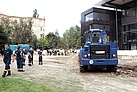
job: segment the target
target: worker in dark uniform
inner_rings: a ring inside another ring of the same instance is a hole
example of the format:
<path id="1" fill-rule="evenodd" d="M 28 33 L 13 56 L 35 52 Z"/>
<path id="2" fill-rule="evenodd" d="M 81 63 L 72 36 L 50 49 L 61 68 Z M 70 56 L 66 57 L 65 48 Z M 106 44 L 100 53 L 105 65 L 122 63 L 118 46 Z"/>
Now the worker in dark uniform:
<path id="1" fill-rule="evenodd" d="M 28 66 L 32 66 L 32 57 L 30 52 L 28 52 Z"/>
<path id="2" fill-rule="evenodd" d="M 42 50 L 40 50 L 39 52 L 38 50 L 39 60 L 39 65 L 42 65 L 43 64 L 42 59 Z"/>
<path id="3" fill-rule="evenodd" d="M 23 71 L 25 70 L 23 70 L 24 60 L 24 52 L 22 48 L 20 48 L 21 52 L 21 65 L 20 70 Z"/>
<path id="4" fill-rule="evenodd" d="M 29 50 L 29 52 L 31 55 L 30 59 L 31 57 L 31 62 L 33 66 L 33 57 L 34 49 L 33 51 L 32 46 Z"/>
<path id="5" fill-rule="evenodd" d="M 22 54 L 22 58 L 23 66 L 25 66 L 25 58 L 26 60 L 25 51 L 22 49 L 21 48 Z"/>
<path id="6" fill-rule="evenodd" d="M 11 74 L 10 66 L 11 62 L 11 56 L 12 58 L 13 63 L 14 61 L 14 56 L 12 50 L 8 48 L 8 44 L 6 44 L 5 43 L 4 48 L 1 53 L 3 58 L 3 60 L 5 64 L 5 69 L 3 74 L 2 77 L 5 77 L 7 72 L 8 72 L 7 76 L 10 76 Z"/>
<path id="7" fill-rule="evenodd" d="M 17 68 L 18 72 L 24 72 L 23 67 L 22 54 L 22 52 L 20 47 L 19 45 L 16 51 L 15 51 L 17 63 Z"/>

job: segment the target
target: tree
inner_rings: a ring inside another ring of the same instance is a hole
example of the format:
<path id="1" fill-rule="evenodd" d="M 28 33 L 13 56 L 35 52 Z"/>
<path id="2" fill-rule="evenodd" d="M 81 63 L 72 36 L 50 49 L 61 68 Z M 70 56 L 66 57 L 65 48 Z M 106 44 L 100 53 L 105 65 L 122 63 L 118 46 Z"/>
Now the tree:
<path id="1" fill-rule="evenodd" d="M 81 29 L 77 24 L 75 27 L 76 31 L 77 29 L 76 34 L 76 40 L 77 38 L 76 43 L 76 47 L 77 49 L 81 48 Z"/>
<path id="2" fill-rule="evenodd" d="M 39 16 L 38 11 L 37 13 L 37 9 L 34 9 L 33 12 L 33 18 L 38 18 Z"/>
<path id="3" fill-rule="evenodd" d="M 8 43 L 8 37 L 4 31 L 3 32 L 3 28 L 4 27 L 0 26 L 0 51 L 2 49 L 5 43 Z"/>
<path id="4" fill-rule="evenodd" d="M 63 35 L 62 41 L 63 43 L 63 48 L 65 49 L 69 49 L 70 48 L 69 45 L 69 39 L 68 41 L 69 37 L 69 30 L 66 30 Z"/>
<path id="5" fill-rule="evenodd" d="M 35 50 L 37 47 L 37 37 L 34 33 L 32 36 L 32 38 L 30 44 Z"/>
<path id="6" fill-rule="evenodd" d="M 49 44 L 47 39 L 43 33 L 43 35 L 39 40 L 38 38 L 37 44 L 38 48 L 43 48 L 41 49 L 49 48 Z"/>
<path id="7" fill-rule="evenodd" d="M 82 46 L 80 46 L 81 38 L 81 34 L 80 36 L 81 30 L 80 32 L 80 27 L 76 25 L 77 26 L 71 27 L 70 28 L 70 29 L 65 31 L 63 35 L 63 45 L 64 47 L 62 48 L 67 49 L 78 49 Z"/>
<path id="8" fill-rule="evenodd" d="M 55 32 L 56 37 L 59 37 L 59 34 L 57 29 Z"/>
<path id="9" fill-rule="evenodd" d="M 55 37 L 56 44 L 56 48 L 59 48 L 57 49 L 62 48 L 61 36 L 60 38 L 59 33 L 57 29 L 55 32 L 56 39 Z"/>
<path id="10" fill-rule="evenodd" d="M 58 45 L 57 41 L 57 37 L 53 32 L 49 32 L 46 36 L 47 39 L 49 43 L 50 48 L 52 48 L 56 49 L 57 47 L 57 43 Z"/>
<path id="11" fill-rule="evenodd" d="M 15 20 L 14 21 L 9 19 L 8 17 L 1 17 L 0 20 L 1 26 L 1 30 L 0 28 L 1 32 L 1 37 L 2 39 L 0 40 L 4 39 L 6 39 L 2 41 L 10 44 L 29 44 L 33 46 L 35 49 L 37 46 L 36 47 L 37 39 L 36 35 L 33 34 L 32 25 L 33 23 L 32 18 L 26 19 L 22 18 L 21 17 L 19 21 Z"/>
<path id="12" fill-rule="evenodd" d="M 26 20 L 20 19 L 19 23 L 15 20 L 16 21 L 12 21 L 13 26 L 12 31 L 12 43 L 15 44 L 20 44 L 25 43 L 30 44 L 32 40 L 33 31 L 32 30 L 32 25 L 33 23 L 31 18 Z"/>
<path id="13" fill-rule="evenodd" d="M 11 35 L 12 31 L 11 28 L 12 28 L 10 24 L 11 24 L 11 23 L 8 17 L 2 17 L 0 18 L 1 22 L 1 26 L 3 30 L 6 35 L 7 39 L 7 43 L 11 43 Z"/>

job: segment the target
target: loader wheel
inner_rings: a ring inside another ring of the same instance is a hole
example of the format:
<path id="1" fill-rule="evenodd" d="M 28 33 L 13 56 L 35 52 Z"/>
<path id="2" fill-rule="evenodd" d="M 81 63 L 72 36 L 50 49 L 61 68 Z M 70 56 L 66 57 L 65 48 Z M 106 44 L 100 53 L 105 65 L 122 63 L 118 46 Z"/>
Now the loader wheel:
<path id="1" fill-rule="evenodd" d="M 107 69 L 108 72 L 116 72 L 117 68 L 117 66 L 108 66 Z"/>
<path id="2" fill-rule="evenodd" d="M 83 73 L 88 71 L 88 66 L 80 66 L 80 72 Z"/>

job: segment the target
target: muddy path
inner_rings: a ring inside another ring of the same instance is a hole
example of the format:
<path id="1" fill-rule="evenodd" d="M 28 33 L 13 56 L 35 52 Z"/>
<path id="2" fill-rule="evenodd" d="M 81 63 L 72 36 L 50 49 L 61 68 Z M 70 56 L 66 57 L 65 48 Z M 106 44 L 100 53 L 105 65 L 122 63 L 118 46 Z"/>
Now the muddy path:
<path id="1" fill-rule="evenodd" d="M 124 63 L 120 63 L 118 67 L 118 71 L 115 73 L 111 73 L 104 71 L 90 72 L 84 73 L 80 73 L 79 71 L 79 67 L 77 61 L 77 55 L 72 55 L 67 57 L 61 56 L 62 57 L 50 56 L 44 56 L 44 63 L 42 66 L 38 65 L 38 61 L 36 60 L 35 59 L 34 65 L 30 67 L 26 65 L 24 68 L 25 72 L 23 73 L 18 73 L 16 70 L 16 62 L 12 63 L 11 67 L 12 69 L 12 76 L 8 77 L 14 78 L 18 78 L 41 83 L 45 85 L 50 85 L 57 88 L 67 90 L 64 92 L 115 92 L 137 92 L 137 81 L 136 70 L 136 66 L 134 63 L 133 65 Z M 0 69 L 3 70 L 3 64 L 1 61 L 0 65 Z M 121 59 L 120 62 L 123 62 Z M 1 71 L 0 71 L 1 74 L 3 72 Z"/>

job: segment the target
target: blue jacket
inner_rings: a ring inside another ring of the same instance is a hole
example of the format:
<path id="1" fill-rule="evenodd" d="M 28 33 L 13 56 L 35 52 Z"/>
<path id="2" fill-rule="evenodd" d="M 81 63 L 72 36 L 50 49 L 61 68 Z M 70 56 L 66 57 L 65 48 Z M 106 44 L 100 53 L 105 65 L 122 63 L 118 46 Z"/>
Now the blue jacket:
<path id="1" fill-rule="evenodd" d="M 14 52 L 10 49 L 4 50 L 6 49 L 4 49 L 1 54 L 4 56 L 4 59 L 8 59 L 11 60 L 11 56 L 13 53 Z"/>
<path id="2" fill-rule="evenodd" d="M 21 59 L 22 57 L 21 50 L 17 49 L 15 52 L 16 55 L 16 59 Z"/>

